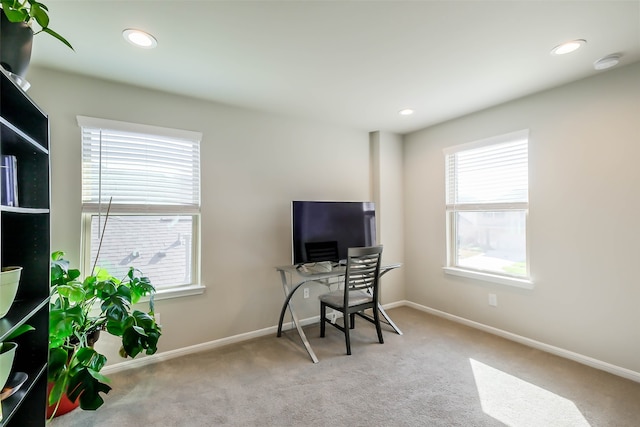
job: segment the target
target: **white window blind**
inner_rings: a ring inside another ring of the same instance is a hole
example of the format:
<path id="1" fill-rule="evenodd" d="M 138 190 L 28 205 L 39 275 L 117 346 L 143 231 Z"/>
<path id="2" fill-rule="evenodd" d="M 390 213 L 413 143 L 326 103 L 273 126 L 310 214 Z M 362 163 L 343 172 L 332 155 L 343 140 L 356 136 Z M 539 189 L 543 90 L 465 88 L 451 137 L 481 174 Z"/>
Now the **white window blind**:
<path id="1" fill-rule="evenodd" d="M 78 117 L 78 122 L 82 129 L 83 159 L 82 199 L 84 212 L 97 212 L 101 205 L 112 199 L 113 208 L 121 212 L 133 211 L 144 212 L 146 206 L 149 211 L 160 212 L 165 211 L 198 212 L 200 203 L 200 187 L 199 172 L 200 162 L 199 145 L 201 134 L 196 132 L 184 131 L 83 117 Z"/>
<path id="2" fill-rule="evenodd" d="M 498 143 L 494 140 L 469 144 L 453 147 L 445 152 L 446 156 L 446 206 L 459 208 L 463 205 L 469 205 L 473 208 L 477 205 L 502 204 L 520 204 L 528 202 L 528 136 L 526 131 L 505 135 L 509 141 Z"/>

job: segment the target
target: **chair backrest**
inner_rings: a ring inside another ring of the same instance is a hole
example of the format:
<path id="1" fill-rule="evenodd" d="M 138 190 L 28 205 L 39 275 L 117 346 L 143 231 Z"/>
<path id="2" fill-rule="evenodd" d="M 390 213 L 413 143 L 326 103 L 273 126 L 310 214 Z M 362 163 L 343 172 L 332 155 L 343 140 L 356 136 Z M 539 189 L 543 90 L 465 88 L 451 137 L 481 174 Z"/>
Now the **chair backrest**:
<path id="1" fill-rule="evenodd" d="M 307 256 L 307 262 L 332 261 L 336 262 L 339 260 L 338 249 L 338 241 L 323 241 L 321 242 L 305 242 L 305 249 Z"/>
<path id="2" fill-rule="evenodd" d="M 353 291 L 356 290 L 366 290 L 371 292 L 375 303 L 378 299 L 378 282 L 383 246 L 374 246 L 372 247 L 364 247 L 348 248 L 347 262 L 345 280 L 345 290 Z M 347 303 L 348 292 L 345 292 L 345 303 Z"/>

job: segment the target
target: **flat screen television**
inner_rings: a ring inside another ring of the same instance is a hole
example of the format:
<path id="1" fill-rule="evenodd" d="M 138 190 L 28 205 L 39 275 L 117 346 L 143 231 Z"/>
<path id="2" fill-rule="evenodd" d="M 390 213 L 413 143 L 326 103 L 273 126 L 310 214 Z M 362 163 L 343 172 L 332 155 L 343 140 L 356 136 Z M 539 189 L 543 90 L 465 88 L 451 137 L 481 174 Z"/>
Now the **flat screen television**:
<path id="1" fill-rule="evenodd" d="M 339 262 L 346 259 L 348 247 L 357 247 L 372 246 L 376 244 L 375 206 L 373 202 L 306 201 L 292 201 L 292 256 L 293 264 L 299 264 L 324 261 Z"/>

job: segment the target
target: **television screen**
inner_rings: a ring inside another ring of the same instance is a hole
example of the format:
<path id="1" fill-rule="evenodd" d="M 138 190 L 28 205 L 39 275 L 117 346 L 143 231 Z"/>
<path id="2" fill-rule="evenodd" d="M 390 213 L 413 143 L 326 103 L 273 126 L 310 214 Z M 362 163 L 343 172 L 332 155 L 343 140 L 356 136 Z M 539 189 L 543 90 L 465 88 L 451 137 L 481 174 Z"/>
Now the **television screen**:
<path id="1" fill-rule="evenodd" d="M 375 208 L 373 202 L 304 201 L 292 201 L 292 252 L 293 264 L 298 264 L 323 261 L 338 262 L 347 258 L 347 248 L 352 247 L 374 246 L 376 242 Z"/>

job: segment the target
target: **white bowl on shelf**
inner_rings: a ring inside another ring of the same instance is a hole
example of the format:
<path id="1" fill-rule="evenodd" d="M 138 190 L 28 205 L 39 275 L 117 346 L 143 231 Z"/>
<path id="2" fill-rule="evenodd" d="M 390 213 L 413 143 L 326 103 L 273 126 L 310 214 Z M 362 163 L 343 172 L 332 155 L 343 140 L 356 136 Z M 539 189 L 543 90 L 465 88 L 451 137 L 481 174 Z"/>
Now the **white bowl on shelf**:
<path id="1" fill-rule="evenodd" d="M 17 346 L 16 342 L 5 342 L 0 344 L 0 391 L 4 387 L 10 375 Z"/>
<path id="2" fill-rule="evenodd" d="M 0 276 L 0 318 L 4 317 L 8 312 L 12 305 L 16 295 L 22 270 L 24 268 L 13 266 L 11 267 L 3 267 Z"/>

